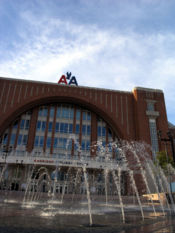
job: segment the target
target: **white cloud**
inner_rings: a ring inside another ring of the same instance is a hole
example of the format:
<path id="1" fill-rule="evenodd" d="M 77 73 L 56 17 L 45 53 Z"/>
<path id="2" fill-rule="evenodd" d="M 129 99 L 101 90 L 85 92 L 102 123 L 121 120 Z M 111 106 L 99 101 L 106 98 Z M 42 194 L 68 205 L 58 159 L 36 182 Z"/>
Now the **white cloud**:
<path id="1" fill-rule="evenodd" d="M 36 20 L 29 12 L 21 14 L 25 25 L 18 32 L 23 42 L 16 45 L 16 50 L 10 52 L 11 57 L 0 64 L 1 76 L 31 79 L 37 80 L 57 82 L 63 72 L 70 71 L 76 76 L 80 85 L 100 87 L 131 91 L 134 86 L 143 86 L 164 89 L 167 102 L 171 103 L 175 98 L 174 90 L 169 87 L 171 83 L 171 87 L 175 86 L 174 75 L 175 77 L 175 52 L 172 48 L 174 47 L 175 38 L 175 34 L 167 34 L 141 35 L 136 33 L 130 32 L 122 34 L 118 31 L 105 30 L 101 30 L 97 27 L 88 25 L 84 26 L 75 24 L 57 19 L 46 19 Z"/>

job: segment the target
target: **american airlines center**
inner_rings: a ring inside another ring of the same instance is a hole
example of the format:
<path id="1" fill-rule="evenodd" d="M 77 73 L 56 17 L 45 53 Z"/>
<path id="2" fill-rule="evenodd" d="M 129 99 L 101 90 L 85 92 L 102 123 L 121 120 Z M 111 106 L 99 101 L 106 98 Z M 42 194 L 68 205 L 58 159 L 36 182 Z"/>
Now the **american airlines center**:
<path id="1" fill-rule="evenodd" d="M 99 170 L 103 167 L 103 163 L 97 163 L 95 159 L 100 152 L 100 161 L 105 161 L 106 154 L 110 155 L 113 161 L 119 160 L 117 148 L 111 146 L 114 141 L 134 141 L 143 142 L 150 145 L 151 151 L 150 156 L 153 160 L 159 150 L 164 150 L 164 146 L 159 139 L 157 133 L 160 129 L 164 138 L 169 129 L 163 92 L 161 90 L 136 87 L 130 92 L 89 87 L 79 86 L 76 78 L 69 73 L 60 77 L 59 83 L 53 83 L 7 78 L 0 78 L 0 154 L 0 164 L 1 174 L 5 164 L 8 164 L 3 174 L 4 178 L 1 189 L 5 187 L 11 190 L 21 191 L 26 189 L 26 180 L 30 170 L 34 179 L 39 175 L 38 169 L 45 167 L 47 170 L 41 179 L 46 180 L 49 178 L 50 183 L 55 177 L 55 166 L 57 169 L 57 178 L 60 182 L 56 186 L 56 193 L 63 193 L 63 183 L 70 169 L 81 166 L 82 161 L 86 161 L 86 167 L 96 178 L 96 194 L 100 195 L 104 195 L 103 178 Z M 123 169 L 121 176 L 122 195 L 126 195 L 130 193 L 127 171 Z M 139 192 L 143 193 L 142 180 L 141 176 L 135 174 L 136 182 L 139 188 Z M 40 188 L 43 193 L 49 190 L 45 181 Z M 66 185 L 64 192 L 71 193 L 74 187 Z M 81 193 L 85 192 L 85 188 L 80 184 L 77 192 Z M 109 189 L 112 194 L 112 183 Z M 68 182 L 71 183 L 71 177 Z"/>

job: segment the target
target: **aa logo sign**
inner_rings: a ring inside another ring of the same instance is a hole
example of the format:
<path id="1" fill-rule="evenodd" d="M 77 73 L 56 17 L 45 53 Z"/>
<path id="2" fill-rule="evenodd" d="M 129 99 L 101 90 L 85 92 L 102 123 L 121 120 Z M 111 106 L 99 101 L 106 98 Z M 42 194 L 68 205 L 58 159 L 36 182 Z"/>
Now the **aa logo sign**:
<path id="1" fill-rule="evenodd" d="M 67 72 L 66 75 L 62 75 L 59 81 L 58 80 L 58 84 L 70 85 L 74 85 L 78 86 L 77 80 L 76 80 L 75 76 L 70 76 L 72 75 L 71 72 Z"/>

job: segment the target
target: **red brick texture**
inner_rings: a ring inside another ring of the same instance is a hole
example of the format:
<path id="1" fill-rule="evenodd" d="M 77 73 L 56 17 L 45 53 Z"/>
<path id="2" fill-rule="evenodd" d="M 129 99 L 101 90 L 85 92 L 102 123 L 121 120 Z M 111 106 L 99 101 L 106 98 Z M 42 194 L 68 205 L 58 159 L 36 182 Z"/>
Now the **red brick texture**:
<path id="1" fill-rule="evenodd" d="M 26 111 L 30 109 L 43 104 L 60 103 L 64 102 L 74 104 L 87 109 L 103 118 L 113 130 L 114 132 L 119 138 L 127 140 L 141 140 L 150 143 L 149 118 L 146 114 L 147 106 L 147 100 L 150 99 L 156 101 L 155 106 L 155 111 L 159 112 L 159 115 L 156 120 L 157 122 L 157 129 L 162 131 L 164 135 L 168 130 L 168 125 L 163 92 L 155 90 L 143 88 L 135 88 L 132 92 L 128 92 L 86 87 L 76 86 L 61 85 L 54 83 L 48 83 L 4 78 L 0 78 L 0 137 L 7 127 L 13 123 L 16 118 Z M 91 135 L 95 138 L 96 132 Z M 33 135 L 32 131 L 33 125 L 30 130 Z"/>

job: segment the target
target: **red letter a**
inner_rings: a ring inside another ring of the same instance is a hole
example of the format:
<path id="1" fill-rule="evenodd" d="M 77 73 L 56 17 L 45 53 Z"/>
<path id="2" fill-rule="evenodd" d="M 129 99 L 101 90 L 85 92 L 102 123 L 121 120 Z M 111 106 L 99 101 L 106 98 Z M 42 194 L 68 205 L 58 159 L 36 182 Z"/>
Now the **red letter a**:
<path id="1" fill-rule="evenodd" d="M 65 75 L 62 75 L 59 81 L 58 80 L 58 84 L 66 84 L 67 86 L 67 83 Z"/>

